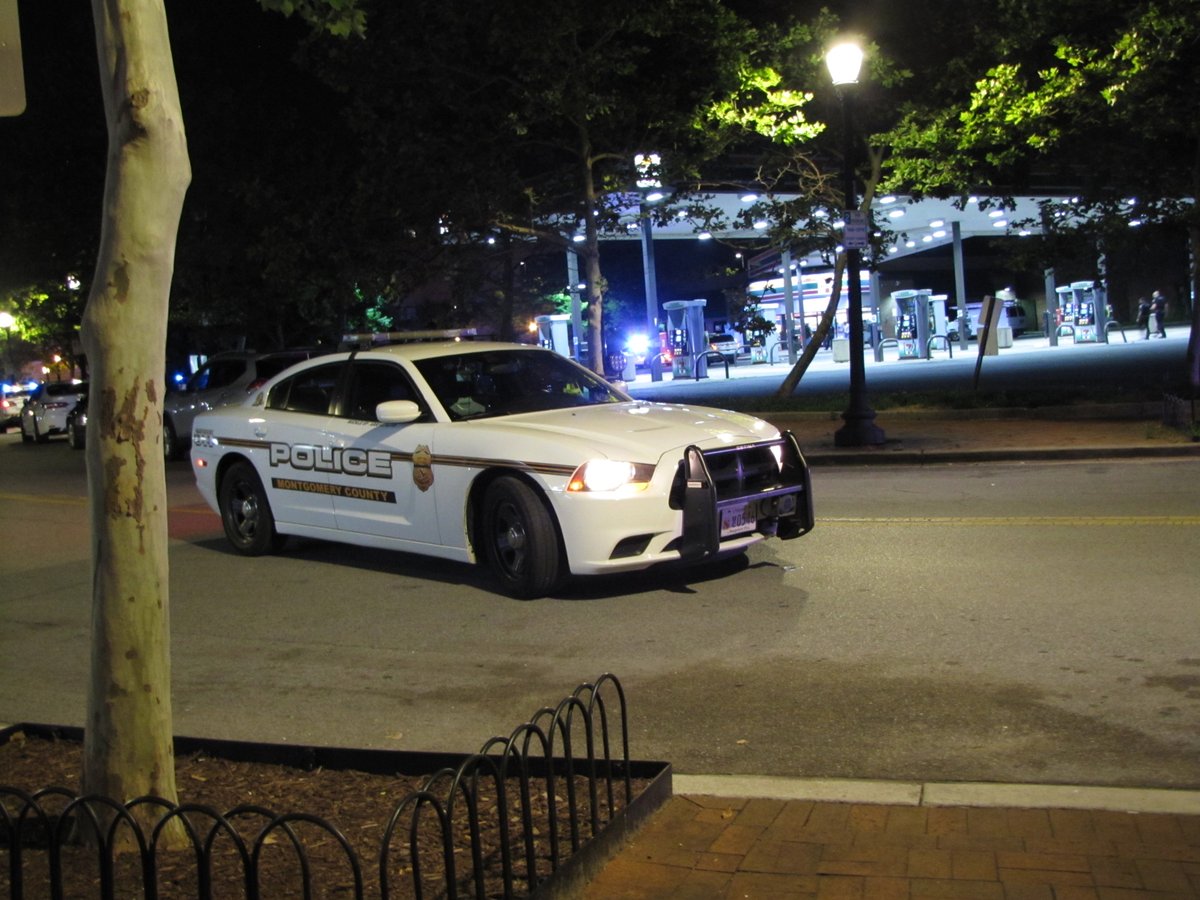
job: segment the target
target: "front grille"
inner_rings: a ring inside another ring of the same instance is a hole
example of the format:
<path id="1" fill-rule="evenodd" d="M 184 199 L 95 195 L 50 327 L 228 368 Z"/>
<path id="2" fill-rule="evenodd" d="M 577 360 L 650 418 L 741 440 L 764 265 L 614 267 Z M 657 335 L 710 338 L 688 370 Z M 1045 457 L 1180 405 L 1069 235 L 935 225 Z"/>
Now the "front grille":
<path id="1" fill-rule="evenodd" d="M 779 465 L 773 447 L 778 447 L 780 442 L 772 442 L 703 451 L 704 462 L 713 481 L 718 502 L 729 499 L 753 495 L 779 487 L 781 482 Z M 685 464 L 681 461 L 672 485 L 670 500 L 671 508 L 683 509 L 683 496 L 686 485 Z"/>
<path id="2" fill-rule="evenodd" d="M 716 488 L 718 500 L 747 495 L 770 489 L 779 483 L 779 465 L 769 447 L 761 444 L 727 450 L 704 452 L 704 459 Z"/>

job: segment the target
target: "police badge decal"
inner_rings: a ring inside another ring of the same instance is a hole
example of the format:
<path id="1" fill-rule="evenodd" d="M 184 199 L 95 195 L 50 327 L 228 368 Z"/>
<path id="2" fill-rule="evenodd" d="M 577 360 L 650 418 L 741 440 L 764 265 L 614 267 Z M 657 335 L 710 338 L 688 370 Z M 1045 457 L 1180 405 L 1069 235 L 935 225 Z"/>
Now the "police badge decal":
<path id="1" fill-rule="evenodd" d="M 413 481 L 421 492 L 425 492 L 432 486 L 434 479 L 432 468 L 432 454 L 427 445 L 422 444 L 417 446 L 412 455 L 413 473 Z"/>

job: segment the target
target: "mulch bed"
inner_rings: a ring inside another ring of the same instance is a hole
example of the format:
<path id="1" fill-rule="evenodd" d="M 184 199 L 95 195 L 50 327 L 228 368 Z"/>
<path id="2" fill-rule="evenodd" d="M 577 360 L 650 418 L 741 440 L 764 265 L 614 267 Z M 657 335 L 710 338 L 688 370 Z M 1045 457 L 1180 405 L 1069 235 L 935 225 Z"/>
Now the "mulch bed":
<path id="1" fill-rule="evenodd" d="M 304 813 L 324 819 L 344 836 L 360 863 L 364 897 L 380 897 L 380 855 L 388 820 L 404 798 L 421 788 L 427 776 L 379 775 L 347 770 L 317 769 L 310 771 L 264 763 L 233 761 L 199 753 L 175 760 L 179 804 L 202 804 L 224 813 L 246 804 L 278 813 Z M 78 792 L 82 751 L 79 743 L 18 735 L 0 747 L 0 785 L 33 792 L 52 785 Z M 311 869 L 311 897 L 355 897 L 353 869 L 341 844 L 331 832 L 303 821 L 293 825 Z M 259 896 L 266 898 L 304 897 L 298 856 L 285 832 L 276 829 L 265 840 L 258 869 Z M 479 813 L 483 849 L 481 870 L 487 896 L 504 896 L 496 799 L 485 779 L 481 779 Z M 445 897 L 443 840 L 431 810 L 427 810 L 418 837 L 418 858 L 425 897 Z M 198 897 L 196 856 L 190 851 L 157 853 L 159 898 Z M 96 851 L 72 846 L 64 850 L 64 896 L 74 898 L 100 897 L 100 878 Z M 230 838 L 222 834 L 215 842 L 212 897 L 244 898 L 244 870 Z M 388 888 L 391 897 L 413 897 L 412 861 L 408 854 L 410 817 L 406 815 L 389 845 Z M 550 873 L 551 838 L 544 782 L 534 781 L 530 835 L 539 879 Z M 451 832 L 459 896 L 476 896 L 467 817 L 459 796 Z M 520 817 L 519 793 L 515 785 L 506 790 L 516 896 L 528 891 L 525 830 Z M 46 850 L 35 846 L 25 850 L 25 896 L 33 899 L 51 896 Z M 115 897 L 144 897 L 137 853 L 117 855 Z M 572 852 L 564 781 L 556 782 L 557 844 L 560 865 Z M 589 794 L 585 779 L 576 779 L 580 843 L 591 838 Z M 237 832 L 250 849 L 269 819 L 260 815 L 235 818 Z M 10 897 L 9 856 L 4 821 L 0 816 L 0 897 Z M 598 805 L 601 827 L 626 805 L 623 784 L 616 789 L 614 809 L 610 810 L 602 783 Z M 21 804 L 9 795 L 0 799 L 14 817 Z M 191 819 L 203 835 L 213 822 L 202 816 Z M 64 804 L 49 799 L 45 807 L 58 811 Z M 646 786 L 634 780 L 634 797 Z M 445 804 L 445 784 L 436 793 Z"/>

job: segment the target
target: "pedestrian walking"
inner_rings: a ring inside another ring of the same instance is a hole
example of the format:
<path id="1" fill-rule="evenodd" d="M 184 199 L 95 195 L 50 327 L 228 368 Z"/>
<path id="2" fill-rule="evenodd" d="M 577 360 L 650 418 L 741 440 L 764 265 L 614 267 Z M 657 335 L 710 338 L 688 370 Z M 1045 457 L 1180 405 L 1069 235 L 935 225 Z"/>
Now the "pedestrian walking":
<path id="1" fill-rule="evenodd" d="M 1155 336 L 1166 339 L 1166 335 L 1164 325 L 1167 303 L 1166 297 L 1162 295 L 1161 291 L 1155 290 L 1152 294 L 1150 304 L 1150 315 L 1152 316 L 1155 329 Z"/>
<path id="2" fill-rule="evenodd" d="M 1136 323 L 1140 331 L 1145 329 L 1145 339 L 1150 339 L 1150 300 L 1143 295 L 1138 302 L 1138 309 Z"/>

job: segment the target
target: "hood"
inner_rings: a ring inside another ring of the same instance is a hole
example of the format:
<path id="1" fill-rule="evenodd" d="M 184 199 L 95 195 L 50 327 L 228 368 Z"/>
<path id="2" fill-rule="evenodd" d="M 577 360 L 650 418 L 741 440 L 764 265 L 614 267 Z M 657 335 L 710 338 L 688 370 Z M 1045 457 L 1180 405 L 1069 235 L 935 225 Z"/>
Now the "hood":
<path id="1" fill-rule="evenodd" d="M 723 446 L 732 446 L 776 438 L 780 432 L 771 424 L 747 414 L 700 406 L 665 404 L 633 401 L 611 404 L 570 408 L 509 416 L 498 419 L 476 420 L 492 427 L 500 425 L 513 433 L 534 437 L 544 432 L 558 443 L 565 439 L 576 441 L 589 452 L 639 462 L 655 462 L 664 454 L 694 444 L 704 449 Z"/>

